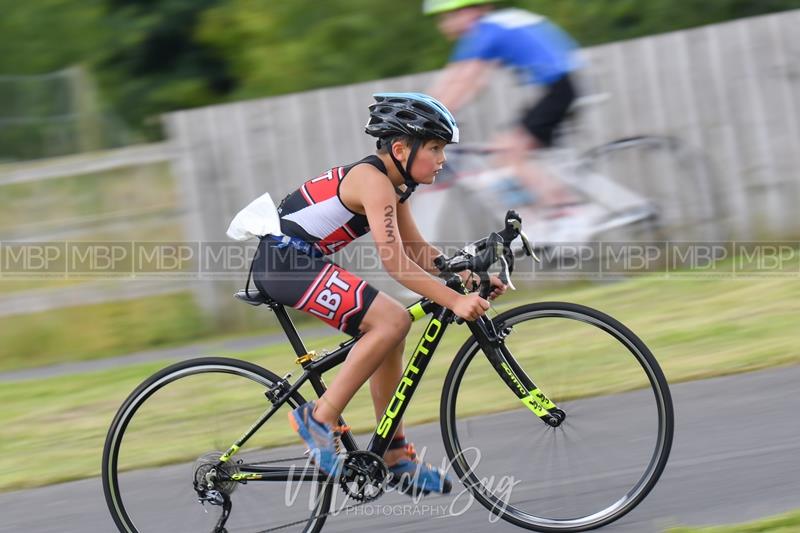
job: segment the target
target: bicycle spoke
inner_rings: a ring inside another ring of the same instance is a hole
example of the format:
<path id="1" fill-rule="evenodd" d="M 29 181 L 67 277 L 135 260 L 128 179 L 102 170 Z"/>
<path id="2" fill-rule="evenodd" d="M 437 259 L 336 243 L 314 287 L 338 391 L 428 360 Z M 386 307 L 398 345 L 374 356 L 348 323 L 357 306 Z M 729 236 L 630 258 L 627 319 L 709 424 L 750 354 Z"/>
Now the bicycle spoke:
<path id="1" fill-rule="evenodd" d="M 317 473 L 304 453 L 305 447 L 301 445 L 286 421 L 290 404 L 285 405 L 226 462 L 218 462 L 223 453 L 272 407 L 264 395 L 277 377 L 246 363 L 210 357 L 207 363 L 185 363 L 155 376 L 132 394 L 110 432 L 104 464 L 104 484 L 112 513 L 122 530 L 150 533 L 178 531 L 213 531 L 223 509 L 218 503 L 229 497 L 233 509 L 225 526 L 227 532 L 254 532 L 268 528 L 296 523 L 286 531 L 303 531 L 313 526 L 314 516 L 327 512 L 328 497 L 323 491 L 324 476 L 311 481 L 259 481 L 260 477 L 270 478 L 263 470 L 273 466 Z M 116 468 L 110 468 L 112 456 Z M 293 403 L 303 402 L 299 397 Z"/>
<path id="2" fill-rule="evenodd" d="M 603 524 L 625 513 L 641 500 L 658 477 L 668 454 L 671 437 L 671 409 L 664 404 L 669 401 L 667 386 L 661 381 L 657 390 L 652 389 L 650 375 L 654 362 L 646 358 L 606 322 L 574 311 L 578 306 L 565 305 L 564 311 L 519 312 L 508 320 L 514 331 L 505 340 L 509 352 L 524 373 L 567 415 L 557 428 L 547 426 L 518 401 L 475 343 L 466 345 L 453 363 L 443 393 L 443 429 L 447 450 L 473 448 L 482 450 L 484 459 L 465 475 L 479 484 L 503 475 L 513 476 L 514 489 L 505 493 L 485 485 L 486 492 L 473 491 L 477 499 L 490 509 L 503 499 L 506 520 L 532 529 L 574 531 Z M 484 431 L 465 431 L 466 425 L 485 424 Z M 493 399 L 477 406 L 471 398 Z M 474 418 L 490 409 L 493 416 Z"/>

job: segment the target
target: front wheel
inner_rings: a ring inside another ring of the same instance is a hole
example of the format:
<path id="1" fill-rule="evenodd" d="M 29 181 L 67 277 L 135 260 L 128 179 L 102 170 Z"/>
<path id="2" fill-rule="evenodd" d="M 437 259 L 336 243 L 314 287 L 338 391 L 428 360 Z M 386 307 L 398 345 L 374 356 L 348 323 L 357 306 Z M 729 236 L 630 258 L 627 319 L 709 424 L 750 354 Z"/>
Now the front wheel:
<path id="1" fill-rule="evenodd" d="M 212 357 L 181 362 L 164 369 L 144 381 L 121 406 L 108 432 L 103 454 L 102 477 L 106 500 L 113 519 L 119 530 L 126 533 L 165 533 L 177 531 L 245 533 L 286 526 L 285 531 L 320 531 L 331 503 L 332 485 L 323 478 L 306 481 L 259 481 L 246 473 L 248 467 L 277 465 L 302 470 L 309 465 L 302 445 L 287 423 L 288 410 L 305 402 L 299 394 L 292 395 L 237 452 L 220 467 L 219 458 L 273 406 L 265 395 L 279 383 L 278 376 L 254 364 L 240 360 Z M 230 515 L 223 527 L 217 524 L 229 509 Z M 223 502 L 232 504 L 227 511 Z"/>
<path id="2" fill-rule="evenodd" d="M 527 529 L 546 532 L 576 532 L 597 528 L 616 520 L 634 508 L 654 486 L 665 467 L 671 447 L 674 421 L 671 397 L 665 377 L 651 352 L 629 329 L 611 317 L 587 307 L 567 303 L 549 302 L 526 305 L 505 312 L 493 319 L 498 331 L 506 331 L 504 355 L 492 365 L 473 336 L 462 346 L 447 374 L 441 401 L 441 427 L 447 454 L 458 477 L 475 498 L 495 516 Z M 535 414 L 529 400 L 535 396 L 548 399 L 549 412 L 559 421 L 550 424 Z M 507 384 L 510 380 L 516 388 L 534 386 L 539 391 L 523 403 Z M 511 379 L 501 379 L 500 372 L 515 376 Z"/>

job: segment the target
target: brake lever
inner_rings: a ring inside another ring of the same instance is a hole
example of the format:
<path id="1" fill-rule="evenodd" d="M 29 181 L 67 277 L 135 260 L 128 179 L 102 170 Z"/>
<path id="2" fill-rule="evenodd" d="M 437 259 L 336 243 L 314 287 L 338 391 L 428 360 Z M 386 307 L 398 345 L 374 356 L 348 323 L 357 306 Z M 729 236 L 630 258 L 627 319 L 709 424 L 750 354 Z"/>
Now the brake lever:
<path id="1" fill-rule="evenodd" d="M 516 290 L 516 289 L 512 282 L 510 277 L 509 266 L 507 261 L 505 257 L 501 255 L 500 258 L 503 266 L 503 270 L 501 272 L 499 276 L 500 280 L 512 290 Z"/>
<path id="2" fill-rule="evenodd" d="M 519 231 L 519 235 L 523 243 L 523 246 L 526 254 L 534 259 L 536 262 L 541 263 L 541 259 L 537 256 L 531 243 L 527 236 L 521 228 Z"/>

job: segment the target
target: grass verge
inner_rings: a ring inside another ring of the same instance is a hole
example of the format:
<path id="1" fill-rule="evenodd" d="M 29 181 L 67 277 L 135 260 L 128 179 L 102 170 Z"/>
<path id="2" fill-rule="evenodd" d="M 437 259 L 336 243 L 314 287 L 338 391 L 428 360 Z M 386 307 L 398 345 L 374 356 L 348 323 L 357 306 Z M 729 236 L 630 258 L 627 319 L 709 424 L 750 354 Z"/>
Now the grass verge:
<path id="1" fill-rule="evenodd" d="M 800 530 L 800 510 L 781 515 L 749 523 L 724 526 L 698 527 L 681 527 L 668 529 L 668 533 L 794 533 Z"/>
<path id="2" fill-rule="evenodd" d="M 33 314 L 2 317 L 3 326 L 0 330 L 0 371 L 99 358 L 192 341 L 206 335 L 206 323 L 190 292 L 97 305 L 77 306 L 72 308 Z"/>
<path id="3" fill-rule="evenodd" d="M 659 359 L 671 383 L 770 367 L 800 363 L 800 352 L 796 340 L 796 303 L 800 297 L 800 282 L 783 279 L 755 280 L 668 280 L 649 278 L 617 283 L 551 289 L 547 295 L 528 291 L 513 294 L 501 307 L 535 299 L 565 300 L 596 307 L 621 320 L 640 336 Z M 0 428 L 0 450 L 0 490 L 9 490 L 98 475 L 103 440 L 114 413 L 131 389 L 164 364 L 156 363 L 101 372 L 4 385 L 0 391 Z M 438 420 L 438 404 L 442 381 L 454 354 L 466 337 L 466 328 L 452 328 L 444 338 L 406 417 L 410 424 Z M 258 363 L 280 375 L 296 369 L 288 343 L 234 355 Z M 346 410 L 347 419 L 357 433 L 375 428 L 372 409 L 365 387 Z M 500 409 L 502 405 L 489 405 L 477 394 L 468 411 L 474 414 Z M 607 374 L 602 357 L 583 361 L 585 373 Z M 311 348 L 334 347 L 341 336 L 315 340 Z M 406 354 L 410 352 L 424 325 L 417 322 L 409 338 Z M 193 404 L 192 398 L 185 398 L 183 416 L 189 417 Z M 279 432 L 265 445 L 283 443 L 287 437 Z M 589 382 L 581 394 L 592 395 L 597 385 Z M 614 384 L 615 390 L 625 390 L 629 385 L 623 381 Z M 552 341 L 564 344 L 557 331 Z"/>

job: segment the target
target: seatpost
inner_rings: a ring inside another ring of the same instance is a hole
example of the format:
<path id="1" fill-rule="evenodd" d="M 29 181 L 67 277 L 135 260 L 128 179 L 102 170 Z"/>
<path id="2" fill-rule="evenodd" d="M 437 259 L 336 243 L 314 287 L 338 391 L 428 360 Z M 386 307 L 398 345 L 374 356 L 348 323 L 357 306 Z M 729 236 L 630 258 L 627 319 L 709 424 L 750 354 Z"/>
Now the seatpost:
<path id="1" fill-rule="evenodd" d="M 292 347 L 298 357 L 302 356 L 308 353 L 306 348 L 297 330 L 283 305 L 276 303 L 271 303 L 270 307 L 274 312 Z"/>

